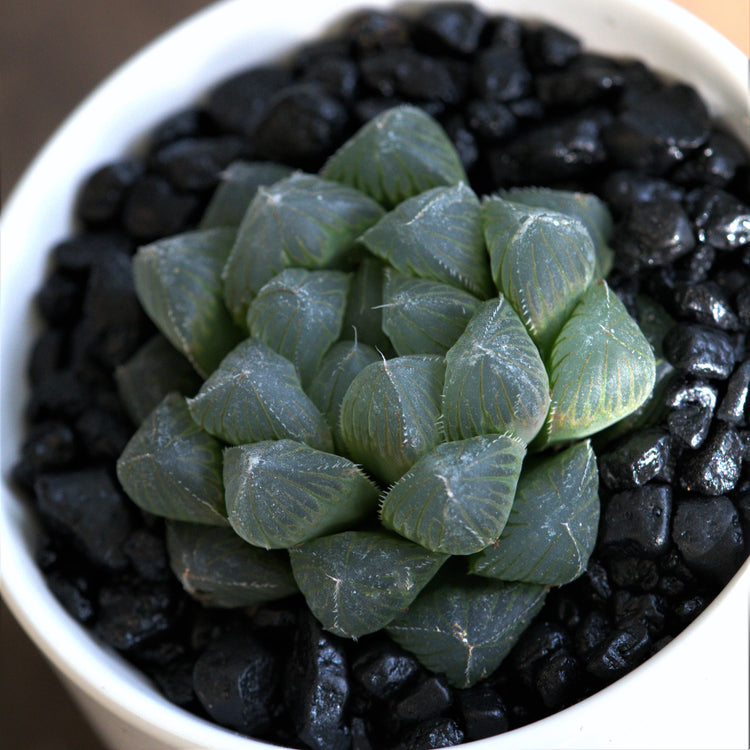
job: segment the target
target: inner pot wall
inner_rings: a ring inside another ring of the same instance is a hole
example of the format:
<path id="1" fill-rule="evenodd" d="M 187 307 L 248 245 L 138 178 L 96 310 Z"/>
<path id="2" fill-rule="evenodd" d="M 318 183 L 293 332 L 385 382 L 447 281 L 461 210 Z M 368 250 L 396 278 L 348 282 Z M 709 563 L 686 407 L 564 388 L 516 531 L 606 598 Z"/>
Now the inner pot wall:
<path id="1" fill-rule="evenodd" d="M 6 481 L 21 440 L 23 404 L 26 400 L 25 368 L 35 323 L 31 300 L 44 275 L 47 249 L 70 233 L 73 201 L 80 181 L 96 166 L 138 146 L 140 138 L 161 119 L 194 100 L 212 84 L 238 69 L 281 52 L 297 40 L 314 37 L 333 19 L 362 3 L 336 0 L 301 3 L 290 0 L 250 7 L 247 0 L 225 0 L 190 19 L 149 47 L 111 77 L 77 109 L 35 161 L 9 201 L 2 219 L 2 460 L 3 482 L 0 533 L 0 566 L 3 596 L 27 632 L 74 688 L 76 698 L 111 745 L 121 750 L 140 748 L 266 748 L 270 745 L 233 735 L 176 708 L 151 689 L 145 679 L 111 651 L 102 649 L 59 607 L 34 563 L 35 524 Z M 747 562 L 714 604 L 673 643 L 632 674 L 580 704 L 544 720 L 502 736 L 470 744 L 473 748 L 576 747 L 747 747 L 748 737 L 748 599 L 750 595 L 750 566 Z M 498 0 L 478 4 L 489 11 L 511 13 L 557 22 L 582 37 L 589 48 L 615 55 L 636 56 L 663 73 L 691 81 L 715 111 L 746 142 L 750 141 L 746 84 L 747 59 L 721 36 L 671 3 L 635 0 Z M 391 3 L 375 0 L 368 7 L 389 7 Z"/>

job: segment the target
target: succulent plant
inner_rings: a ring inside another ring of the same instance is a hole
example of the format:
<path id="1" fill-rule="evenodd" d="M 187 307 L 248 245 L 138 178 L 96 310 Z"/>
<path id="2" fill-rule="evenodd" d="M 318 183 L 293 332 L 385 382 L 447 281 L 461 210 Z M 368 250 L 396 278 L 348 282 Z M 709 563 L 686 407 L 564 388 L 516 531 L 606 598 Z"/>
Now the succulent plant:
<path id="1" fill-rule="evenodd" d="M 187 591 L 210 607 L 252 606 L 299 591 L 325 629 L 352 639 L 381 629 L 456 686 L 468 687 L 496 668 L 540 608 L 550 587 L 572 581 L 584 571 L 596 540 L 599 512 L 597 465 L 589 437 L 634 413 L 650 396 L 656 371 L 651 345 L 604 280 L 610 261 L 611 217 L 597 197 L 558 190 L 517 189 L 480 198 L 472 191 L 455 150 L 438 124 L 418 108 L 403 106 L 383 113 L 357 132 L 315 176 L 264 164 L 233 166 L 213 198 L 201 229 L 142 247 L 134 258 L 135 289 L 161 335 L 118 370 L 118 382 L 138 428 L 117 463 L 119 481 L 137 506 L 166 519 L 171 566 Z"/>

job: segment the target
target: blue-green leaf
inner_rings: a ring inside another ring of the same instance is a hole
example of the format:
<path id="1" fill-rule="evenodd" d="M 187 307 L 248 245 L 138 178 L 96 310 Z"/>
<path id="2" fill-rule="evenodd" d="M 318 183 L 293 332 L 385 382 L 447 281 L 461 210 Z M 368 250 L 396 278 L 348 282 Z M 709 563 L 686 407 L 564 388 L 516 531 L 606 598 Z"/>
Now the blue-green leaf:
<path id="1" fill-rule="evenodd" d="M 248 162 L 238 161 L 232 163 L 222 172 L 220 181 L 201 219 L 200 228 L 205 229 L 219 227 L 237 228 L 259 187 L 270 185 L 290 175 L 293 170 L 286 166 L 269 162 Z"/>
<path id="2" fill-rule="evenodd" d="M 503 293 L 524 323 L 545 360 L 555 339 L 582 294 L 592 281 L 596 264 L 594 243 L 584 225 L 578 220 L 552 210 L 528 206 L 494 197 L 485 199 L 482 209 L 485 235 L 491 261 L 492 274 L 498 289 Z"/>
<path id="3" fill-rule="evenodd" d="M 433 448 L 442 439 L 439 425 L 441 396 L 445 367 L 443 357 L 412 355 L 374 363 L 366 367 L 355 377 L 345 395 L 341 409 L 341 432 L 349 456 L 385 483 L 393 483 L 404 474 L 418 458 Z"/>
<path id="4" fill-rule="evenodd" d="M 251 544 L 269 549 L 283 549 L 344 528 L 374 511 L 377 505 L 378 490 L 357 466 L 342 456 L 320 451 L 293 440 L 273 440 L 227 448 L 224 453 L 224 468 L 223 472 L 228 520 L 237 534 Z"/>
<path id="5" fill-rule="evenodd" d="M 365 195 L 346 186 L 304 173 L 296 173 L 267 187 L 259 188 L 240 224 L 235 242 L 223 271 L 224 292 L 229 309 L 237 322 L 244 322 L 250 301 L 268 281 L 287 267 L 318 269 L 335 267 L 346 262 L 346 257 L 357 237 L 380 218 L 383 212 L 380 206 Z"/>
<path id="6" fill-rule="evenodd" d="M 498 579 L 552 585 L 560 585 L 573 581 L 585 571 L 596 541 L 600 511 L 596 458 L 588 441 L 578 443 L 560 453 L 544 457 L 525 467 L 519 480 L 515 498 L 508 522 L 498 540 L 470 559 L 471 573 Z"/>
<path id="7" fill-rule="evenodd" d="M 169 521 L 166 526 L 166 539 L 171 568 L 187 593 L 206 607 L 232 608 L 253 606 L 280 599 L 297 592 L 287 555 L 276 551 L 261 550 L 246 543 L 230 529 Z"/>
<path id="8" fill-rule="evenodd" d="M 542 607 L 546 594 L 546 588 L 532 584 L 507 582 L 463 576 L 452 578 L 441 573 L 421 593 L 403 616 L 392 621 L 386 628 L 387 633 L 401 646 L 415 655 L 421 663 L 433 672 L 445 674 L 451 685 L 460 688 L 469 687 L 495 671 Z"/>
<path id="9" fill-rule="evenodd" d="M 177 392 L 187 396 L 193 395 L 198 389 L 202 381 L 186 358 L 180 353 L 161 334 L 156 334 L 141 347 L 125 362 L 116 368 L 115 377 L 120 398 L 135 424 L 140 424 L 168 393 Z"/>
<path id="10" fill-rule="evenodd" d="M 446 355 L 446 375 L 442 401 L 445 433 L 450 441 L 484 434 L 509 432 L 529 443 L 543 425 L 549 406 L 549 384 L 547 374 L 537 349 L 520 320 L 506 300 L 502 296 L 481 304 L 462 335 Z"/>
<path id="11" fill-rule="evenodd" d="M 368 365 L 382 360 L 381 356 L 373 347 L 354 341 L 339 341 L 333 345 L 323 359 L 317 373 L 308 387 L 307 392 L 312 401 L 325 416 L 332 430 L 338 454 L 346 451 L 340 427 L 340 419 L 341 407 L 345 394 L 354 378 Z"/>
<path id="12" fill-rule="evenodd" d="M 303 386 L 308 384 L 319 368 L 324 355 L 340 335 L 350 278 L 345 272 L 329 270 L 311 271 L 300 268 L 290 268 L 281 272 L 262 287 L 248 309 L 247 326 L 251 335 L 291 361 L 295 365 Z"/>
<path id="13" fill-rule="evenodd" d="M 383 326 L 398 355 L 421 354 L 445 354 L 461 335 L 481 302 L 469 293 L 444 283 L 416 278 L 402 274 L 390 268 L 386 272 L 386 279 L 383 300 Z"/>
<path id="14" fill-rule="evenodd" d="M 614 253 L 608 244 L 612 236 L 614 226 L 611 214 L 606 204 L 594 194 L 548 188 L 532 187 L 515 187 L 502 192 L 502 197 L 513 202 L 554 210 L 580 220 L 588 231 L 595 245 L 597 267 L 594 278 L 601 279 L 606 278 L 612 267 Z"/>
<path id="15" fill-rule="evenodd" d="M 230 444 L 237 445 L 264 440 L 288 438 L 300 441 L 324 451 L 331 450 L 333 446 L 331 432 L 323 416 L 304 393 L 293 364 L 256 339 L 248 338 L 229 353 L 188 404 L 193 419 L 211 434 Z"/>
<path id="16" fill-rule="evenodd" d="M 233 232 L 228 229 L 213 229 L 186 233 L 158 241 L 140 248 L 134 258 L 133 269 L 136 292 L 145 311 L 171 344 L 185 355 L 198 372 L 204 377 L 214 370 L 222 358 L 242 337 L 241 330 L 234 325 L 224 304 L 221 280 L 221 272 L 232 244 Z"/>
<path id="17" fill-rule="evenodd" d="M 491 296 L 494 290 L 483 234 L 479 200 L 472 190 L 463 183 L 452 186 L 434 188 L 406 200 L 384 216 L 361 236 L 361 241 L 369 251 L 403 273 L 452 285 L 483 298 Z"/>
<path id="18" fill-rule="evenodd" d="M 226 525 L 220 443 L 196 424 L 191 418 L 183 397 L 177 394 L 169 394 L 145 420 L 128 443 L 117 462 L 117 476 L 126 493 L 141 508 L 151 513 L 171 519 L 203 524 Z"/>
<path id="19" fill-rule="evenodd" d="M 390 208 L 410 197 L 436 186 L 468 181 L 456 149 L 437 121 L 421 109 L 410 105 L 402 105 L 383 112 L 366 124 L 330 158 L 321 171 L 323 177 L 349 185 L 372 197 L 385 207 Z"/>
<path id="20" fill-rule="evenodd" d="M 545 426 L 543 442 L 550 443 L 582 438 L 594 434 L 635 411 L 651 394 L 655 380 L 655 361 L 651 346 L 616 295 L 603 281 L 594 283 L 584 294 L 554 344 L 550 359 L 550 382 L 552 398 L 548 421 Z"/>
<path id="21" fill-rule="evenodd" d="M 430 550 L 457 555 L 467 555 L 483 549 L 496 540 L 504 528 L 513 504 L 517 483 L 526 449 L 523 441 L 508 435 L 487 435 L 439 445 L 416 462 L 387 493 L 381 506 L 381 520 L 385 526 Z"/>
<path id="22" fill-rule="evenodd" d="M 447 556 L 430 552 L 400 537 L 381 531 L 364 532 L 350 531 L 317 539 L 289 550 L 294 577 L 312 612 L 326 629 L 340 636 L 355 638 L 380 630 L 408 607 L 445 561 Z"/>

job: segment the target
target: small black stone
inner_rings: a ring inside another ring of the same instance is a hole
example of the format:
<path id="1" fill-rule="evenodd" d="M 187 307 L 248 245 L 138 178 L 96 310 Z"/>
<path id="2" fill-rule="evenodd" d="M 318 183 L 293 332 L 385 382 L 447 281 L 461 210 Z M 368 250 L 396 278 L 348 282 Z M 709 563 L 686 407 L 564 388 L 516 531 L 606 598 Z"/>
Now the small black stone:
<path id="1" fill-rule="evenodd" d="M 481 51 L 476 59 L 473 69 L 473 87 L 479 98 L 502 102 L 506 102 L 523 98 L 531 92 L 532 76 L 520 51 L 512 47 L 494 46 Z"/>
<path id="2" fill-rule="evenodd" d="M 78 218 L 85 223 L 93 225 L 110 223 L 117 219 L 127 191 L 137 178 L 143 174 L 144 168 L 142 162 L 134 159 L 126 159 L 107 164 L 95 170 L 85 181 L 77 196 L 75 211 Z"/>
<path id="3" fill-rule="evenodd" d="M 605 566 L 597 558 L 591 558 L 588 566 L 586 570 L 576 582 L 575 585 L 585 599 L 593 605 L 598 606 L 605 604 L 612 594 L 612 589 Z"/>
<path id="4" fill-rule="evenodd" d="M 60 470 L 72 466 L 78 455 L 78 448 L 73 430 L 63 421 L 51 421 L 34 425 L 29 432 L 20 450 L 20 456 L 13 469 L 13 477 L 27 490 L 32 488 L 35 481 L 42 473 Z"/>
<path id="5" fill-rule="evenodd" d="M 458 745 L 464 741 L 464 734 L 454 719 L 441 718 L 429 720 L 418 725 L 413 729 L 405 733 L 402 741 L 393 750 L 429 750 Z"/>
<path id="6" fill-rule="evenodd" d="M 517 127 L 517 119 L 506 105 L 500 102 L 476 99 L 468 103 L 466 110 L 467 123 L 472 132 L 481 139 L 489 142 L 502 140 L 513 133 Z"/>
<path id="7" fill-rule="evenodd" d="M 611 630 L 611 625 L 609 620 L 603 612 L 594 608 L 586 614 L 579 625 L 575 630 L 573 638 L 573 642 L 575 651 L 581 658 L 585 659 L 601 645 L 602 645 L 609 634 Z"/>
<path id="8" fill-rule="evenodd" d="M 708 281 L 701 283 L 685 283 L 674 285 L 673 308 L 676 315 L 682 319 L 716 327 L 728 331 L 736 331 L 740 329 L 740 322 L 732 307 L 728 297 L 719 285 L 714 282 Z"/>
<path id="9" fill-rule="evenodd" d="M 60 269 L 56 269 L 45 279 L 44 283 L 37 293 L 36 300 L 38 308 L 47 324 L 60 327 L 72 324 L 79 317 L 83 296 L 83 287 L 79 279 L 74 278 Z"/>
<path id="10" fill-rule="evenodd" d="M 686 155 L 702 146 L 708 140 L 710 121 L 707 107 L 693 88 L 683 83 L 678 83 L 657 88 L 630 88 L 624 98 L 622 109 L 615 121 L 604 130 L 604 141 L 608 151 L 615 163 L 625 168 L 632 168 L 654 175 L 662 175 L 682 161 Z"/>
<path id="11" fill-rule="evenodd" d="M 678 258 L 691 252 L 695 246 L 695 239 L 690 219 L 679 202 L 664 198 L 657 201 L 632 203 L 615 229 L 615 233 L 612 239 L 616 265 L 626 271 L 634 271 L 640 268 L 664 266 L 673 262 Z"/>
<path id="12" fill-rule="evenodd" d="M 455 693 L 466 734 L 466 740 L 471 741 L 501 734 L 509 729 L 509 713 L 499 694 L 489 686 L 483 684 L 462 690 L 457 690 Z"/>
<path id="13" fill-rule="evenodd" d="M 135 242 L 119 231 L 111 231 L 92 231 L 76 235 L 61 242 L 54 246 L 52 253 L 57 267 L 72 274 L 87 274 L 101 256 L 120 253 L 126 256 L 130 256 L 135 247 Z"/>
<path id="14" fill-rule="evenodd" d="M 670 485 L 660 484 L 651 484 L 640 488 L 626 491 L 612 496 L 606 503 L 602 515 L 602 524 L 598 543 L 605 554 L 619 556 L 637 555 L 647 557 L 656 557 L 668 548 L 672 507 L 672 491 Z"/>
<path id="15" fill-rule="evenodd" d="M 199 205 L 198 199 L 193 195 L 176 192 L 167 180 L 158 175 L 148 174 L 132 186 L 123 208 L 122 222 L 128 233 L 139 243 L 178 233 L 187 227 L 189 221 Z"/>
<path id="16" fill-rule="evenodd" d="M 625 557 L 617 557 L 609 559 L 607 565 L 610 579 L 616 587 L 626 588 L 635 592 L 650 592 L 656 589 L 660 581 L 658 563 L 658 558 L 649 558 L 642 556 L 627 556 Z"/>
<path id="17" fill-rule="evenodd" d="M 384 699 L 397 695 L 413 682 L 420 670 L 419 664 L 412 655 L 389 642 L 377 642 L 373 647 L 362 652 L 352 665 L 352 681 L 368 694 L 380 699 Z"/>
<path id="18" fill-rule="evenodd" d="M 169 561 L 164 536 L 143 528 L 137 528 L 129 536 L 124 545 L 123 550 L 130 562 L 132 567 L 139 576 L 148 581 L 167 581 L 171 576 Z"/>
<path id="19" fill-rule="evenodd" d="M 477 162 L 479 155 L 479 147 L 476 138 L 469 128 L 463 116 L 455 115 L 448 118 L 444 123 L 444 129 L 452 141 L 458 153 L 465 171 L 471 170 Z"/>
<path id="20" fill-rule="evenodd" d="M 27 406 L 27 415 L 33 423 L 61 418 L 65 420 L 77 418 L 87 407 L 90 402 L 90 389 L 77 373 L 70 368 L 47 372 L 37 380 L 30 400 Z"/>
<path id="21" fill-rule="evenodd" d="M 667 389 L 664 399 L 665 404 L 670 410 L 667 417 L 667 424 L 671 435 L 689 447 L 698 448 L 707 437 L 718 396 L 715 388 L 702 381 L 691 381 L 685 382 L 677 381 Z"/>
<path id="22" fill-rule="evenodd" d="M 738 291 L 736 298 L 736 307 L 741 324 L 746 328 L 750 327 L 750 288 L 746 287 Z"/>
<path id="23" fill-rule="evenodd" d="M 180 139 L 197 137 L 205 135 L 213 135 L 217 133 L 216 124 L 205 110 L 191 107 L 180 110 L 161 121 L 150 135 L 150 147 L 153 152 L 168 144 Z"/>
<path id="24" fill-rule="evenodd" d="M 133 433 L 132 423 L 121 408 L 114 410 L 103 408 L 91 407 L 84 410 L 76 419 L 74 424 L 75 434 L 83 453 L 90 459 L 96 462 L 104 460 L 114 461 L 119 457 Z"/>
<path id="25" fill-rule="evenodd" d="M 579 57 L 561 70 L 552 70 L 539 73 L 535 79 L 535 87 L 538 97 L 546 107 L 580 107 L 598 102 L 617 93 L 625 83 L 625 77 L 620 67 L 610 59 L 603 56 L 587 53 Z"/>
<path id="26" fill-rule="evenodd" d="M 328 94 L 344 101 L 349 101 L 354 97 L 359 81 L 359 69 L 353 61 L 344 57 L 334 56 L 327 56 L 313 61 L 305 68 L 300 81 L 317 84 Z"/>
<path id="27" fill-rule="evenodd" d="M 348 679 L 348 664 L 343 645 L 333 636 L 324 632 L 311 614 L 306 613 L 297 629 L 289 658 L 284 685 L 284 698 L 298 737 L 310 750 L 347 750 L 351 744 L 346 718 L 347 705 L 350 691 Z"/>
<path id="28" fill-rule="evenodd" d="M 351 750 L 373 750 L 373 746 L 368 735 L 366 723 L 361 717 L 356 716 L 350 721 Z"/>
<path id="29" fill-rule="evenodd" d="M 587 115 L 575 115 L 550 123 L 546 123 L 519 135 L 508 143 L 489 150 L 490 171 L 495 184 L 499 186 L 553 184 L 577 178 L 584 178 L 602 165 L 607 157 L 601 139 L 602 118 L 597 114 Z"/>
<path id="30" fill-rule="evenodd" d="M 673 327 L 664 337 L 663 348 L 665 358 L 677 369 L 693 376 L 724 380 L 728 378 L 733 371 L 736 359 L 735 342 L 728 334 L 720 330 L 699 324 L 680 323 Z"/>
<path id="31" fill-rule="evenodd" d="M 451 53 L 465 55 L 471 55 L 477 51 L 482 33 L 487 23 L 487 18 L 481 10 L 470 2 L 448 2 L 427 7 L 417 21 L 417 28 L 423 37 L 423 44 L 427 45 L 431 51 L 438 53 Z"/>
<path id="32" fill-rule="evenodd" d="M 452 694 L 450 688 L 442 677 L 433 675 L 425 678 L 411 688 L 406 696 L 397 702 L 394 710 L 396 718 L 409 722 L 417 722 L 436 717 L 448 709 L 452 703 Z"/>
<path id="33" fill-rule="evenodd" d="M 671 441 L 668 432 L 655 428 L 648 428 L 632 434 L 622 443 L 610 452 L 600 455 L 598 463 L 601 480 L 611 489 L 620 489 L 638 487 L 657 477 L 669 480 L 671 457 Z"/>
<path id="34" fill-rule="evenodd" d="M 618 591 L 613 598 L 614 608 L 614 617 L 617 625 L 622 628 L 635 621 L 640 624 L 645 625 L 652 639 L 659 637 L 664 626 L 667 610 L 666 601 L 656 593 L 646 593 L 635 595 L 625 591 Z"/>
<path id="35" fill-rule="evenodd" d="M 730 251 L 745 247 L 750 243 L 750 208 L 725 191 L 717 188 L 701 188 L 690 194 L 687 198 L 700 241 L 708 243 L 720 250 Z"/>
<path id="36" fill-rule="evenodd" d="M 97 635 L 116 650 L 126 652 L 136 652 L 142 648 L 153 646 L 155 639 L 168 633 L 175 627 L 179 614 L 179 600 L 172 583 L 152 582 L 125 579 L 102 585 L 97 599 L 98 615 L 94 628 Z"/>
<path id="37" fill-rule="evenodd" d="M 325 158 L 339 146 L 348 123 L 346 107 L 337 99 L 326 93 L 322 87 L 308 82 L 288 87 L 271 99 L 264 114 L 259 120 L 255 136 L 256 152 L 264 155 L 264 159 L 282 162 L 303 168 L 317 169 Z"/>
<path id="38" fill-rule="evenodd" d="M 724 496 L 683 501 L 678 505 L 674 519 L 672 537 L 687 565 L 694 571 L 724 585 L 738 569 L 744 558 L 743 535 L 738 512 L 730 500 Z"/>
<path id="39" fill-rule="evenodd" d="M 59 570 L 51 570 L 47 576 L 47 584 L 52 592 L 68 613 L 78 621 L 84 624 L 89 624 L 95 619 L 95 606 L 94 602 L 95 594 L 87 577 L 78 574 L 68 575 Z"/>
<path id="40" fill-rule="evenodd" d="M 626 212 L 632 203 L 650 203 L 665 200 L 677 202 L 681 201 L 684 196 L 684 189 L 662 178 L 650 176 L 638 171 L 628 170 L 620 170 L 609 173 L 602 186 L 602 196 L 616 214 L 622 214 Z"/>
<path id="41" fill-rule="evenodd" d="M 63 365 L 67 347 L 67 330 L 46 327 L 40 332 L 33 344 L 30 355 L 27 370 L 29 379 L 33 388 L 46 377 L 59 370 Z"/>
<path id="42" fill-rule="evenodd" d="M 255 134 L 258 124 L 266 113 L 271 99 L 279 92 L 292 83 L 292 73 L 285 68 L 278 66 L 258 66 L 232 76 L 221 83 L 212 90 L 206 104 L 206 109 L 210 116 L 223 130 L 251 137 Z"/>
<path id="43" fill-rule="evenodd" d="M 167 699 L 179 706 L 190 709 L 196 700 L 193 684 L 193 673 L 195 662 L 195 657 L 186 655 L 175 659 L 164 665 L 153 666 L 149 670 L 149 674 Z"/>
<path id="44" fill-rule="evenodd" d="M 541 621 L 537 621 L 524 632 L 513 650 L 511 658 L 513 665 L 520 675 L 522 679 L 530 688 L 533 684 L 537 667 L 547 661 L 553 653 L 561 649 L 567 648 L 570 643 L 569 635 L 559 623 Z"/>
<path id="45" fill-rule="evenodd" d="M 672 615 L 679 623 L 681 627 L 685 627 L 697 617 L 709 604 L 705 597 L 699 594 L 695 594 L 681 601 L 672 608 Z"/>
<path id="46" fill-rule="evenodd" d="M 534 686 L 542 701 L 549 708 L 558 709 L 565 705 L 569 705 L 575 701 L 575 691 L 581 678 L 581 669 L 577 658 L 566 649 L 559 649 L 540 665 L 537 671 Z"/>
<path id="47" fill-rule="evenodd" d="M 212 643 L 196 660 L 193 671 L 193 688 L 201 704 L 212 718 L 221 725 L 248 734 L 261 734 L 269 727 L 274 707 L 275 695 L 279 680 L 279 670 L 275 656 L 249 633 L 233 632 L 225 635 Z"/>
<path id="48" fill-rule="evenodd" d="M 697 452 L 687 452 L 683 454 L 678 475 L 680 486 L 690 492 L 716 497 L 732 490 L 739 480 L 744 446 L 738 432 L 725 424 L 716 427 Z"/>
<path id="49" fill-rule="evenodd" d="M 646 626 L 638 623 L 631 623 L 625 628 L 616 630 L 604 640 L 602 644 L 592 651 L 586 661 L 586 670 L 596 677 L 609 683 L 636 667 L 646 659 L 649 653 L 651 642 Z"/>
<path id="50" fill-rule="evenodd" d="M 727 389 L 716 414 L 718 419 L 736 426 L 745 424 L 748 399 L 748 395 L 750 391 L 750 360 L 746 360 L 737 367 L 727 383 Z"/>
<path id="51" fill-rule="evenodd" d="M 494 15 L 489 18 L 487 30 L 488 46 L 504 46 L 517 48 L 521 48 L 524 38 L 524 27 L 520 20 L 514 16 L 502 15 Z"/>
<path id="52" fill-rule="evenodd" d="M 581 52 L 582 47 L 580 39 L 559 27 L 549 24 L 542 24 L 528 31 L 524 41 L 527 54 L 535 69 L 546 68 L 561 68 L 572 62 Z"/>
<path id="53" fill-rule="evenodd" d="M 747 163 L 748 158 L 744 148 L 732 134 L 721 131 L 715 131 L 711 136 L 705 146 L 691 155 L 689 159 L 679 166 L 672 175 L 672 179 L 678 182 L 689 186 L 696 185 L 711 185 L 717 187 L 724 188 L 731 182 L 740 166 Z"/>
<path id="54" fill-rule="evenodd" d="M 106 470 L 91 468 L 82 470 L 43 474 L 34 485 L 40 515 L 49 529 L 67 540 L 94 566 L 110 571 L 123 570 L 127 565 L 127 560 L 122 550 L 123 545 L 131 531 L 133 523 L 129 501 L 115 485 Z"/>
<path id="55" fill-rule="evenodd" d="M 705 244 L 699 244 L 695 250 L 677 261 L 675 265 L 679 275 L 686 283 L 695 283 L 707 281 L 717 257 L 717 251 L 709 245 Z"/>
<path id="56" fill-rule="evenodd" d="M 151 158 L 151 165 L 154 170 L 163 176 L 179 191 L 205 191 L 215 188 L 219 181 L 221 170 L 245 153 L 248 148 L 240 138 L 232 136 L 216 136 L 218 137 L 186 138 L 171 142 L 154 153 Z"/>
<path id="57" fill-rule="evenodd" d="M 347 29 L 347 35 L 352 41 L 356 51 L 362 54 L 403 47 L 410 43 L 411 37 L 409 22 L 398 14 L 372 10 L 366 10 L 358 13 L 350 22 Z"/>

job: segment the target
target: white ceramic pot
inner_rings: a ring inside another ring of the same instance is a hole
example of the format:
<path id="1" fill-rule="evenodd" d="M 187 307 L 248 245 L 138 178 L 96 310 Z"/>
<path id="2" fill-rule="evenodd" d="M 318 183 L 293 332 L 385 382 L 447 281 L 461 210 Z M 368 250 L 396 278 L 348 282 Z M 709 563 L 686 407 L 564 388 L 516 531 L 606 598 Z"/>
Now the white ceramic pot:
<path id="1" fill-rule="evenodd" d="M 23 436 L 22 411 L 28 392 L 24 372 L 36 322 L 31 298 L 44 277 L 47 249 L 70 233 L 72 209 L 77 186 L 95 167 L 137 147 L 146 132 L 166 116 L 201 96 L 213 83 L 236 70 L 284 51 L 294 42 L 320 34 L 334 17 L 361 4 L 361 0 L 276 0 L 262 4 L 249 0 L 225 0 L 189 19 L 132 59 L 89 97 L 62 126 L 33 163 L 11 197 L 2 216 L 2 421 L 2 494 L 0 500 L 0 564 L 3 597 L 31 638 L 52 663 L 101 735 L 117 750 L 252 750 L 272 747 L 214 726 L 168 703 L 141 675 L 110 650 L 99 644 L 64 611 L 49 591 L 34 561 L 35 523 L 6 480 Z M 748 561 L 717 599 L 686 631 L 641 667 L 598 694 L 558 714 L 510 733 L 471 744 L 475 750 L 550 748 L 746 748 L 748 744 L 748 606 L 750 599 L 750 565 Z M 610 54 L 638 57 L 665 74 L 689 81 L 698 88 L 717 116 L 750 146 L 746 57 L 712 29 L 667 0 L 489 0 L 477 3 L 492 11 L 512 13 L 559 23 L 582 37 L 589 48 Z M 387 0 L 368 0 L 367 7 L 387 7 Z"/>

